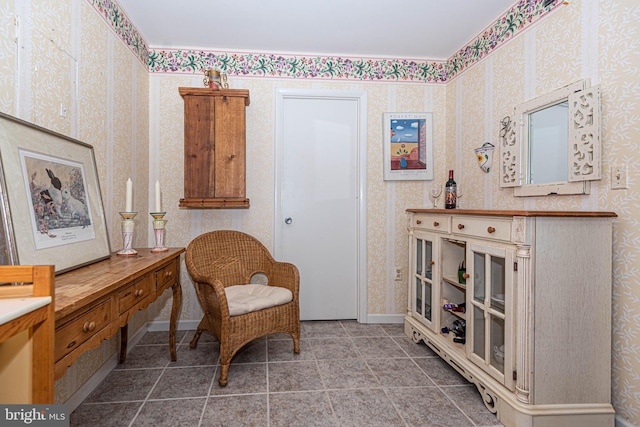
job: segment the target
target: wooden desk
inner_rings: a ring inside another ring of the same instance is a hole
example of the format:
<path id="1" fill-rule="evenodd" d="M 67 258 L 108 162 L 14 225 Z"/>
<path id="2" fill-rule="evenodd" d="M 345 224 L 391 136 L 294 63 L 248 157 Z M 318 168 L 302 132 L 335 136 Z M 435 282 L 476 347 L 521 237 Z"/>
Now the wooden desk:
<path id="1" fill-rule="evenodd" d="M 170 248 L 167 252 L 153 253 L 148 249 L 138 249 L 138 255 L 134 257 L 113 255 L 108 259 L 57 276 L 55 282 L 55 378 L 59 379 L 81 354 L 88 350 L 98 347 L 102 341 L 113 337 L 121 329 L 120 363 L 125 361 L 128 333 L 127 324 L 137 310 L 145 309 L 168 288 L 173 288 L 173 298 L 170 322 L 170 353 L 172 362 L 176 360 L 175 334 L 177 320 L 181 309 L 182 295 L 180 280 L 180 254 L 184 252 L 185 248 Z"/>

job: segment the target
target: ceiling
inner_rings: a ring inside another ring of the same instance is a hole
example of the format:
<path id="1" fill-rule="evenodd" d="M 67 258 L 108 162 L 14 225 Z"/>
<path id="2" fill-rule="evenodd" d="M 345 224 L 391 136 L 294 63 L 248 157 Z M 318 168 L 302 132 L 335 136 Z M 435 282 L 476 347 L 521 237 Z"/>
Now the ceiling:
<path id="1" fill-rule="evenodd" d="M 196 49 L 231 52 L 261 52 L 306 55 L 446 60 L 473 39 L 514 4 L 516 0 L 324 0 L 180 0 L 117 0 L 127 15 L 151 48 Z"/>

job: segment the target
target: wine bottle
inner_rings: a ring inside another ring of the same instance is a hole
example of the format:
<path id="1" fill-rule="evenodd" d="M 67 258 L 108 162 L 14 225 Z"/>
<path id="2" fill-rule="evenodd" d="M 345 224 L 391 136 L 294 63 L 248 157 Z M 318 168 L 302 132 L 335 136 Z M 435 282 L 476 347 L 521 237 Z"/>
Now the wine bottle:
<path id="1" fill-rule="evenodd" d="M 449 170 L 449 178 L 445 186 L 445 209 L 452 209 L 456 208 L 457 196 L 457 187 L 453 177 L 453 170 Z"/>

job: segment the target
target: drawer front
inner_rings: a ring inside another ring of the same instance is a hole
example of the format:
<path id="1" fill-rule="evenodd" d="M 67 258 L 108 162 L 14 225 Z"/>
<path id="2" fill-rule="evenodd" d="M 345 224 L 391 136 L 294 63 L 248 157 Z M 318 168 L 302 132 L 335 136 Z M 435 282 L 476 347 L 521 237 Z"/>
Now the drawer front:
<path id="1" fill-rule="evenodd" d="M 59 360 L 66 355 L 77 348 L 85 341 L 111 323 L 111 308 L 112 300 L 108 299 L 84 313 L 77 318 L 55 330 L 55 361 Z"/>
<path id="2" fill-rule="evenodd" d="M 178 267 L 178 259 L 176 259 L 161 269 L 156 271 L 155 274 L 156 291 L 161 290 L 174 285 L 177 281 Z"/>
<path id="3" fill-rule="evenodd" d="M 483 218 L 460 216 L 454 216 L 452 219 L 452 232 L 456 234 L 494 240 L 509 242 L 511 241 L 511 220 L 496 218 Z"/>
<path id="4" fill-rule="evenodd" d="M 141 301 L 148 297 L 152 291 L 153 286 L 152 285 L 151 275 L 147 274 L 136 282 L 122 290 L 118 294 L 118 309 L 120 314 L 124 313 Z"/>
<path id="5" fill-rule="evenodd" d="M 440 232 L 445 233 L 449 233 L 451 230 L 451 216 L 447 215 L 437 215 L 421 213 L 414 214 L 413 219 L 411 226 L 414 228 Z"/>

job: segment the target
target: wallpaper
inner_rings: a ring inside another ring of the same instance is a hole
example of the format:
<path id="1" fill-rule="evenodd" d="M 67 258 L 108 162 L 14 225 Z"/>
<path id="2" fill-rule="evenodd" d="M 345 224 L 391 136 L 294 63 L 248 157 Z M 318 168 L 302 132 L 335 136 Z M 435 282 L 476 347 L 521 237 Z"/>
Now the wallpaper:
<path id="1" fill-rule="evenodd" d="M 170 246 L 186 246 L 192 238 L 205 231 L 222 228 L 241 229 L 259 238 L 268 248 L 273 246 L 273 207 L 274 93 L 277 88 L 367 91 L 367 308 L 370 315 L 402 315 L 407 308 L 407 289 L 393 280 L 395 266 L 408 265 L 405 208 L 429 206 L 428 182 L 382 181 L 382 113 L 393 111 L 433 111 L 435 179 L 445 182 L 447 170 L 454 168 L 456 179 L 464 189 L 462 208 L 615 210 L 613 274 L 613 401 L 618 418 L 640 426 L 640 285 L 637 272 L 640 266 L 639 195 L 637 142 L 640 138 L 640 78 L 637 74 L 640 49 L 640 8 L 635 0 L 608 2 L 592 0 L 557 1 L 547 10 L 539 0 L 521 1 L 446 62 L 375 58 L 333 58 L 223 52 L 150 49 L 115 1 L 81 0 L 13 0 L 0 3 L 0 110 L 85 141 L 94 146 L 112 251 L 122 246 L 119 212 L 124 204 L 125 182 L 129 176 L 135 181 L 134 206 L 137 211 L 134 247 L 153 245 L 148 211 L 153 202 L 149 189 L 156 179 L 161 182 L 167 225 L 166 243 Z M 515 198 L 511 189 L 499 189 L 496 173 L 482 173 L 472 150 L 487 141 L 497 144 L 500 119 L 511 113 L 516 104 L 586 76 L 603 88 L 603 180 L 592 185 L 591 195 Z M 228 73 L 231 88 L 249 88 L 251 99 L 247 114 L 247 191 L 252 207 L 247 210 L 189 210 L 176 207 L 183 191 L 183 103 L 176 88 L 183 86 L 202 87 L 202 67 L 219 67 Z M 67 402 L 117 351 L 117 336 L 82 356 L 56 384 L 56 402 Z M 131 333 L 151 322 L 161 324 L 169 319 L 170 299 L 168 294 L 132 319 Z M 188 327 L 200 320 L 201 312 L 183 263 L 181 276 L 184 296 L 181 325 Z M 611 191 L 609 169 L 616 164 L 628 166 L 630 189 Z"/>
<path id="2" fill-rule="evenodd" d="M 616 165 L 627 165 L 628 169 L 630 188 L 625 190 L 608 191 L 610 181 L 606 178 L 599 186 L 597 196 L 599 206 L 605 206 L 618 213 L 619 217 L 614 230 L 614 236 L 613 353 L 613 398 L 614 406 L 619 414 L 636 425 L 640 425 L 640 329 L 637 322 L 640 318 L 640 279 L 636 273 L 640 265 L 640 229 L 637 222 L 640 217 L 640 153 L 637 148 L 640 138 L 640 79 L 638 75 L 640 52 L 640 5 L 633 1 L 624 1 L 600 6 L 598 12 L 600 29 L 597 40 L 599 54 L 595 66 L 603 86 L 604 138 L 606 142 L 604 171 Z"/>
<path id="3" fill-rule="evenodd" d="M 142 63 L 146 63 L 149 57 L 149 52 L 147 44 L 142 36 L 120 6 L 115 0 L 87 0 L 96 10 L 100 15 L 109 25 L 117 35 L 119 39 L 123 42 Z"/>
<path id="4" fill-rule="evenodd" d="M 14 38 L 16 25 L 15 24 L 15 4 L 12 2 L 4 2 L 0 4 L 0 37 L 0 52 L 2 52 L 0 59 L 0 110 L 9 113 L 15 113 L 16 97 L 14 89 L 14 83 L 17 71 L 16 66 L 17 50 Z"/>

